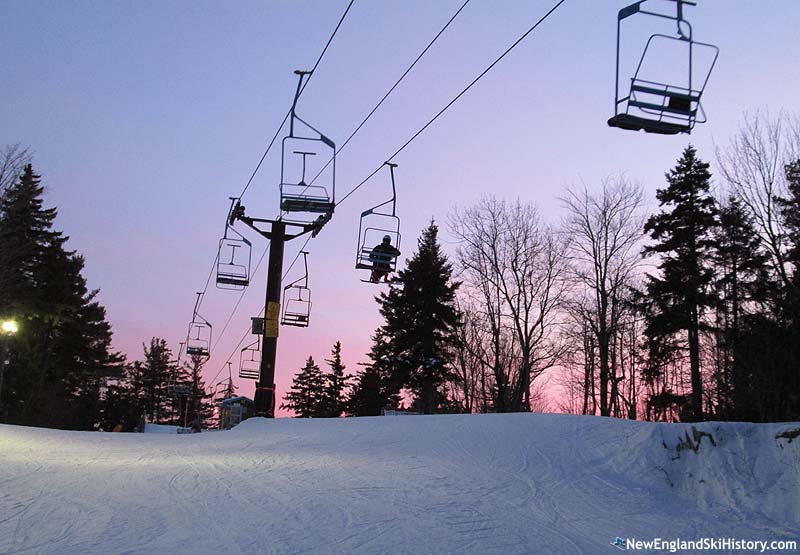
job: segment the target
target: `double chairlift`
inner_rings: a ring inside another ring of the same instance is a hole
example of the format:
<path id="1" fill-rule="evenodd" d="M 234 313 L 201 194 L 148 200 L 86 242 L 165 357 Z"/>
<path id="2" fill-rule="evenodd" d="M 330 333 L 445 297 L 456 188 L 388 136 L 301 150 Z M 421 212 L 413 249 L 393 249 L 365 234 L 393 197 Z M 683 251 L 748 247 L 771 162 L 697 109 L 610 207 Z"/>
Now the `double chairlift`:
<path id="1" fill-rule="evenodd" d="M 719 53 L 717 46 L 693 40 L 692 25 L 684 18 L 683 7 L 697 5 L 689 0 L 658 0 L 674 3 L 677 7 L 674 15 L 644 9 L 643 5 L 657 0 L 640 0 L 622 9 L 618 12 L 615 96 L 615 115 L 608 120 L 608 126 L 629 130 L 668 135 L 683 133 L 689 134 L 697 123 L 703 123 L 707 120 L 701 104 L 701 98 Z M 636 15 L 641 15 L 674 21 L 676 28 L 674 36 L 655 32 L 648 38 L 630 83 L 620 88 L 620 67 L 622 27 L 623 20 Z"/>

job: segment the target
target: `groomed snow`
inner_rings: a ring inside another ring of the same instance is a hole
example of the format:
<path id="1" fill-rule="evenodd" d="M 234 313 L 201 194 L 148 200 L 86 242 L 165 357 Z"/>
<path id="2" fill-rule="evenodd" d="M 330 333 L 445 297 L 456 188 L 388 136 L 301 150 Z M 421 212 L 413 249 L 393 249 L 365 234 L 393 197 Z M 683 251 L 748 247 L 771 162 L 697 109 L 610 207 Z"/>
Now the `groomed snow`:
<path id="1" fill-rule="evenodd" d="M 513 414 L 359 418 L 322 420 L 252 419 L 231 431 L 190 435 L 89 433 L 0 426 L 0 554 L 177 554 L 348 553 L 401 554 L 458 553 L 537 554 L 614 553 L 613 538 L 719 538 L 799 540 L 800 532 L 800 440 L 776 439 L 776 435 L 800 425 L 702 423 L 696 430 L 712 434 L 716 445 L 702 437 L 698 452 L 675 449 L 692 427 L 562 415 Z"/>

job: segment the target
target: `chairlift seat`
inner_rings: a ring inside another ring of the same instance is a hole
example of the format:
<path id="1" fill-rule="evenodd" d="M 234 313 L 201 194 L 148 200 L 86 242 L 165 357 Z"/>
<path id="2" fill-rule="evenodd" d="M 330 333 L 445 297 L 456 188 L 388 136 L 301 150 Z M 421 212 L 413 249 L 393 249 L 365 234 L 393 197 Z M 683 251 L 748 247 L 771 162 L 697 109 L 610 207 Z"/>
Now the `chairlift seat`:
<path id="1" fill-rule="evenodd" d="M 216 281 L 217 284 L 230 285 L 235 287 L 239 287 L 243 288 L 249 286 L 249 280 L 246 278 L 230 275 L 218 274 Z"/>
<path id="2" fill-rule="evenodd" d="M 208 348 L 201 346 L 187 346 L 186 351 L 187 355 L 193 355 L 208 356 L 209 352 Z"/>
<path id="3" fill-rule="evenodd" d="M 240 368 L 239 373 L 239 378 L 258 380 L 260 376 L 260 373 L 258 369 L 244 368 Z"/>
<path id="4" fill-rule="evenodd" d="M 287 212 L 307 212 L 324 214 L 330 212 L 334 209 L 334 203 L 327 197 L 310 196 L 300 195 L 288 195 L 284 194 L 281 201 L 281 210 Z"/>
<path id="5" fill-rule="evenodd" d="M 299 327 L 307 327 L 309 323 L 309 314 L 288 313 L 284 313 L 282 321 L 282 325 L 287 325 Z"/>
<path id="6" fill-rule="evenodd" d="M 629 114 L 622 113 L 610 118 L 607 122 L 609 126 L 629 130 L 638 131 L 643 130 L 648 133 L 652 133 L 666 135 L 675 135 L 681 133 L 689 133 L 693 127 L 688 123 L 677 123 L 655 120 Z"/>
<path id="7" fill-rule="evenodd" d="M 355 269 L 374 270 L 377 262 L 379 269 L 385 270 L 387 265 L 390 272 L 395 272 L 397 257 L 383 253 L 377 252 L 378 253 L 373 252 L 373 248 L 367 247 L 362 247 Z M 383 269 L 379 267 L 383 265 Z"/>

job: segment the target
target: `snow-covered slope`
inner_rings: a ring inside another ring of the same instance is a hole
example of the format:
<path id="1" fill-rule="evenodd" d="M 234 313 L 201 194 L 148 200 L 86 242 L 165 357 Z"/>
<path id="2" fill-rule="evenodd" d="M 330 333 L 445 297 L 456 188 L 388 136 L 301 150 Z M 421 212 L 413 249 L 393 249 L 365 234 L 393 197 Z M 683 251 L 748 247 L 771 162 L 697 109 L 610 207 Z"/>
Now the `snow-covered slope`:
<path id="1" fill-rule="evenodd" d="M 798 424 L 731 424 L 661 425 L 591 417 L 515 414 L 312 420 L 250 420 L 231 431 L 191 435 L 83 433 L 0 426 L 0 554 L 117 554 L 404 553 L 614 553 L 613 538 L 736 538 L 752 540 L 798 540 L 800 528 L 800 439 L 775 438 Z"/>

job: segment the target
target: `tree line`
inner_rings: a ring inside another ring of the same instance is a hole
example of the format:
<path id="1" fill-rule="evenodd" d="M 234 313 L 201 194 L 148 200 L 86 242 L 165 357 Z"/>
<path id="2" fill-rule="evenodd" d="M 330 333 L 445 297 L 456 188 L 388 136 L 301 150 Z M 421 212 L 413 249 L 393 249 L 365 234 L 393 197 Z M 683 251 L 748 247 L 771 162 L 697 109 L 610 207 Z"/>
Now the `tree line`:
<path id="1" fill-rule="evenodd" d="M 420 412 L 509 412 L 547 410 L 660 421 L 731 420 L 770 421 L 800 419 L 800 124 L 796 118 L 748 115 L 728 146 L 716 148 L 718 179 L 715 184 L 710 165 L 691 144 L 684 149 L 656 192 L 657 211 L 645 215 L 643 188 L 622 176 L 610 177 L 596 187 L 574 187 L 560 198 L 565 214 L 560 222 L 547 222 L 533 204 L 486 196 L 470 207 L 452 210 L 447 225 L 457 244 L 451 259 L 441 248 L 438 225 L 432 221 L 419 238 L 414 252 L 377 300 L 383 323 L 373 334 L 370 351 L 355 376 L 346 375 L 337 341 L 324 373 L 310 356 L 281 405 L 303 417 L 378 415 L 385 408 L 407 408 Z M 111 330 L 101 304 L 82 276 L 84 258 L 65 247 L 68 237 L 53 228 L 57 210 L 43 207 L 43 190 L 26 150 L 9 146 L 0 165 L 0 317 L 14 316 L 22 321 L 18 333 L 0 335 L 0 418 L 1 422 L 80 429 L 133 429 L 143 416 L 154 423 L 206 422 L 211 415 L 199 357 L 178 364 L 165 341 L 154 337 L 144 348 L 144 359 L 130 363 L 111 349 Z M 231 379 L 225 394 L 235 395 Z M 549 379 L 550 399 L 543 384 Z"/>
<path id="2" fill-rule="evenodd" d="M 548 409 L 576 413 L 662 421 L 733 420 L 767 421 L 800 419 L 800 132 L 797 118 L 748 115 L 730 145 L 715 152 L 721 180 L 714 189 L 709 165 L 690 144 L 686 147 L 656 193 L 659 209 L 646 216 L 642 188 L 622 176 L 608 178 L 597 189 L 573 188 L 560 198 L 566 214 L 558 224 L 545 222 L 533 204 L 486 196 L 470 207 L 452 211 L 447 225 L 458 243 L 452 263 L 438 245 L 438 228 L 433 222 L 422 234 L 415 253 L 393 280 L 393 286 L 377 298 L 385 324 L 375 331 L 368 361 L 354 379 L 347 404 L 350 415 L 372 415 L 410 400 L 411 408 L 423 412 L 512 412 Z M 548 408 L 541 384 L 548 375 L 559 391 Z"/>
<path id="3" fill-rule="evenodd" d="M 150 422 L 181 425 L 194 421 L 206 425 L 213 416 L 208 394 L 201 377 L 203 359 L 193 358 L 180 365 L 164 340 L 155 337 L 144 348 L 144 360 L 131 362 L 111 348 L 112 330 L 106 319 L 106 310 L 97 300 L 98 290 L 89 290 L 83 277 L 84 257 L 66 247 L 68 237 L 53 227 L 58 210 L 44 206 L 42 178 L 34 173 L 29 150 L 13 145 L 6 148 L 0 160 L 0 321 L 16 323 L 16 331 L 0 330 L 0 422 L 4 423 L 81 430 L 134 430 L 145 419 Z"/>

